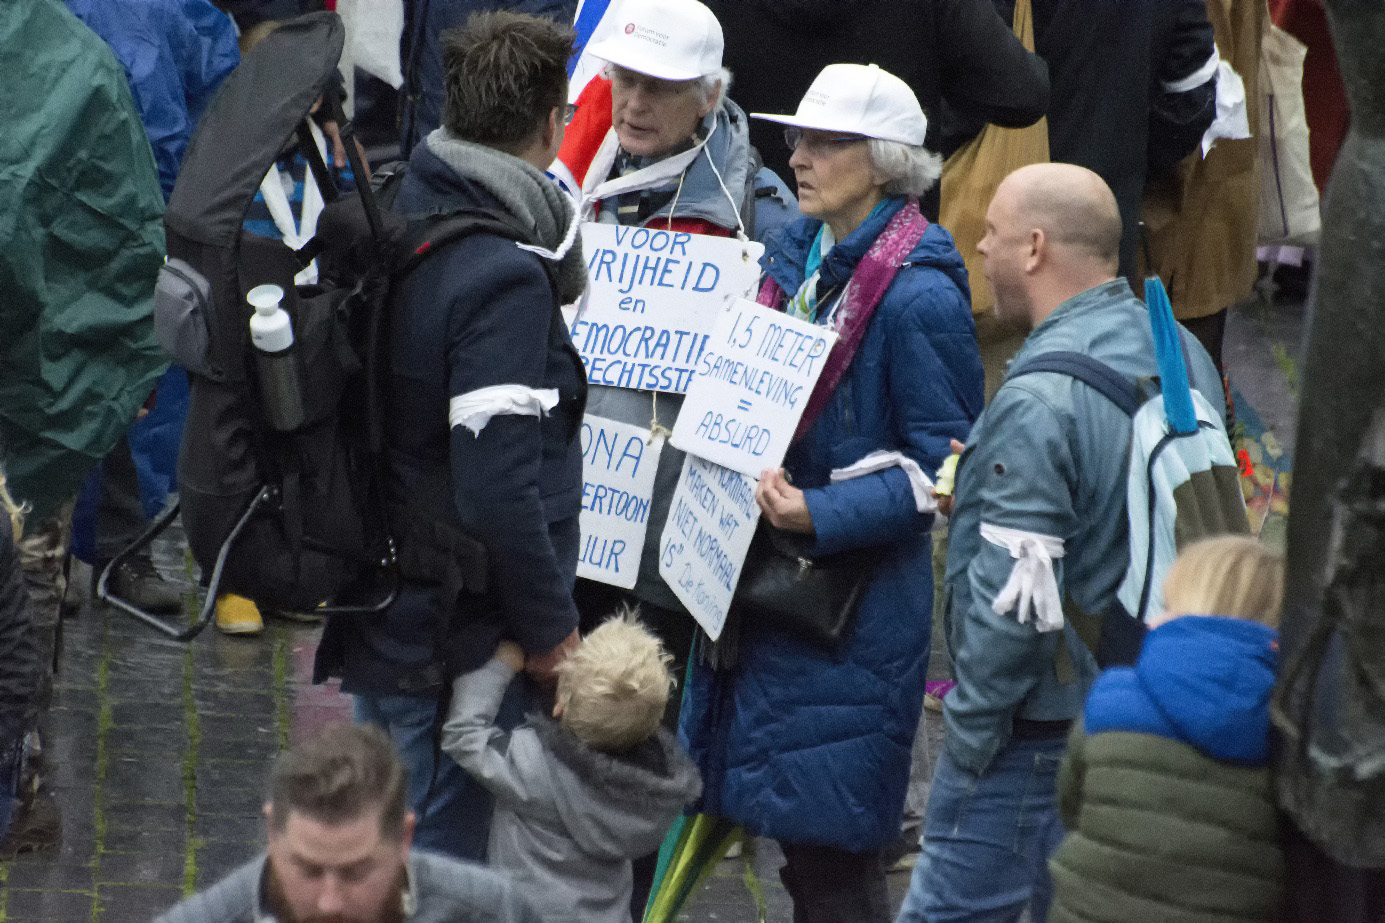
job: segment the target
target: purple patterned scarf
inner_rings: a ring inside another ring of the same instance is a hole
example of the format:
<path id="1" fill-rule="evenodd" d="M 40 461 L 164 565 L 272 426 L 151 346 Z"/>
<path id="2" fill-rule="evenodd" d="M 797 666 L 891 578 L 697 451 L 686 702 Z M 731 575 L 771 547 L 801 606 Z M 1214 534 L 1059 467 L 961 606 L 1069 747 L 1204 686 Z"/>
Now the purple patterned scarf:
<path id="1" fill-rule="evenodd" d="M 820 377 L 811 395 L 794 437 L 795 441 L 802 438 L 820 416 L 832 394 L 849 368 L 877 307 L 909 253 L 916 247 L 930 224 L 920 212 L 916 201 L 911 200 L 896 213 L 857 265 L 843 295 L 844 303 L 838 306 L 835 313 L 840 319 L 838 328 L 839 338 L 829 355 Z M 786 292 L 767 275 L 757 297 L 757 303 L 783 311 L 787 299 Z"/>

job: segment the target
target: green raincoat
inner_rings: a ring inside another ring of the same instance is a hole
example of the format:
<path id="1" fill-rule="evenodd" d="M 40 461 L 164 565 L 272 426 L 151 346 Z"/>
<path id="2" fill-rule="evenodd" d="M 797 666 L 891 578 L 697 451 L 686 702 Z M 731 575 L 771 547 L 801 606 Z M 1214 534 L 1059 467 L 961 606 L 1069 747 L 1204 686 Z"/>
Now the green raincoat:
<path id="1" fill-rule="evenodd" d="M 31 504 L 30 527 L 51 516 L 130 425 L 168 362 L 154 339 L 152 316 L 154 284 L 164 254 L 163 205 L 154 159 L 122 70 L 107 45 L 56 0 L 5 0 L 0 6 L 0 182 L 0 447 L 15 498 Z"/>

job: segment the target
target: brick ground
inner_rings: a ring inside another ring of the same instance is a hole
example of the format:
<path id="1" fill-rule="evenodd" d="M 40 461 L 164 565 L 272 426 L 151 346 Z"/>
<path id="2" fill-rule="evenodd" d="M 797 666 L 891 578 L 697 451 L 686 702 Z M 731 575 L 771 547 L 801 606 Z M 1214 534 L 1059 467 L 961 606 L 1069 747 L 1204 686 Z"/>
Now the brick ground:
<path id="1" fill-rule="evenodd" d="M 188 646 L 165 640 L 121 614 L 86 609 L 66 626 L 54 707 L 49 722 L 52 785 L 64 811 L 62 847 L 0 866 L 0 923 L 146 921 L 190 891 L 212 883 L 262 848 L 262 787 L 275 752 L 298 735 L 329 720 L 348 717 L 347 701 L 332 687 L 312 687 L 308 681 L 317 628 L 273 621 L 264 636 L 253 639 L 226 638 L 210 629 Z M 1300 305 L 1256 309 L 1233 314 L 1225 353 L 1238 387 L 1291 450 L 1295 397 L 1293 363 L 1302 316 Z M 744 876 L 746 861 L 725 860 L 681 920 L 751 921 L 757 916 Z M 789 904 L 776 876 L 779 859 L 774 843 L 759 842 L 751 852 L 751 866 L 764 893 L 769 920 L 789 920 Z M 158 565 L 170 576 L 188 572 L 176 538 L 158 548 Z M 918 743 L 919 756 L 931 766 L 942 733 L 935 717 Z M 890 887 L 898 902 L 909 876 L 892 874 Z"/>

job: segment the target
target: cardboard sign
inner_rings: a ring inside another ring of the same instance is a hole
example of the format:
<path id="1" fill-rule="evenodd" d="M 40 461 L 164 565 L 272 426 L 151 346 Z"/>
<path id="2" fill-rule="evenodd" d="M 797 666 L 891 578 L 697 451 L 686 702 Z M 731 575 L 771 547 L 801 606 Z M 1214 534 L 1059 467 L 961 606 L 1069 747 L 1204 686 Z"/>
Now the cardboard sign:
<path id="1" fill-rule="evenodd" d="M 760 513 L 754 497 L 757 480 L 688 454 L 660 542 L 659 573 L 713 641 L 721 634 Z"/>
<path id="2" fill-rule="evenodd" d="M 698 362 L 697 372 L 680 411 L 671 440 L 675 447 L 757 479 L 764 469 L 779 467 L 837 335 L 831 329 L 810 324 L 745 299 L 736 299 L 722 313 Z"/>
<path id="3" fill-rule="evenodd" d="M 585 309 L 571 326 L 572 339 L 583 358 L 590 384 L 677 393 L 686 392 L 711 330 L 728 297 L 749 295 L 758 281 L 762 244 L 690 233 L 594 223 L 582 225 L 582 241 L 588 261 L 589 288 Z"/>
<path id="4" fill-rule="evenodd" d="M 629 589 L 635 586 L 647 532 L 655 477 L 664 442 L 662 435 L 649 443 L 649 429 L 588 415 L 580 428 L 584 463 L 584 478 L 580 516 L 581 546 L 577 572 L 578 576 Z"/>

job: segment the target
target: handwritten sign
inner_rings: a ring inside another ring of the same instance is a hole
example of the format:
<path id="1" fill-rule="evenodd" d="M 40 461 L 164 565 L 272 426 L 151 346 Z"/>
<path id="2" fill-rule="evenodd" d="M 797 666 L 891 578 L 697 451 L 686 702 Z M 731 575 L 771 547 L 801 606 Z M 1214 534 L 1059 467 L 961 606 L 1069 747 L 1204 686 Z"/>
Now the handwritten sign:
<path id="1" fill-rule="evenodd" d="M 729 469 L 688 454 L 671 505 L 669 515 L 661 537 L 659 573 L 713 641 L 721 634 L 760 513 L 754 498 L 756 480 Z"/>
<path id="2" fill-rule="evenodd" d="M 583 421 L 580 438 L 584 461 L 584 478 L 580 516 L 581 546 L 577 572 L 578 576 L 629 589 L 634 588 L 638 574 L 649 520 L 655 476 L 664 443 L 662 436 L 649 443 L 648 429 L 589 415 Z"/>
<path id="3" fill-rule="evenodd" d="M 780 464 L 837 335 L 832 330 L 804 322 L 745 299 L 736 299 L 722 312 L 698 361 L 697 372 L 681 409 L 671 440 L 677 448 L 753 477 Z"/>
<path id="4" fill-rule="evenodd" d="M 686 392 L 713 325 L 728 297 L 751 294 L 758 278 L 762 244 L 667 230 L 589 223 L 581 227 L 590 283 L 586 308 L 571 326 L 572 339 L 584 359 L 590 384 L 680 393 Z"/>

